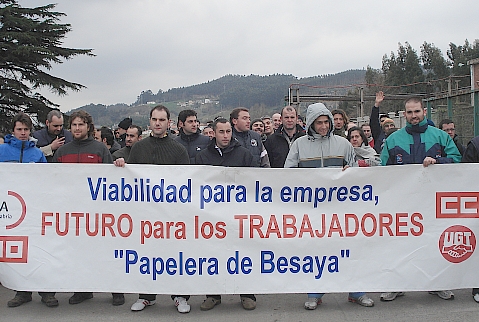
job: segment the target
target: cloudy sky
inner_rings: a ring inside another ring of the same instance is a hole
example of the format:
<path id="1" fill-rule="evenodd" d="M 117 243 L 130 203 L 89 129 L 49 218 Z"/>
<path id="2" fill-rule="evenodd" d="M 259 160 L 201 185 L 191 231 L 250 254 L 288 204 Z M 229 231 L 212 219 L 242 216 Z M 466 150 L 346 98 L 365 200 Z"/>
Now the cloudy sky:
<path id="1" fill-rule="evenodd" d="M 409 42 L 418 52 L 423 41 L 433 43 L 443 51 L 444 57 L 450 41 L 461 46 L 467 38 L 471 42 L 478 38 L 477 17 L 479 10 L 479 0 L 448 1 L 440 0 L 403 1 L 349 0 L 330 1 L 316 0 L 200 0 L 44 0 L 19 0 L 20 5 L 27 7 L 58 3 L 56 10 L 67 14 L 60 22 L 72 24 L 72 30 L 65 39 L 64 46 L 75 48 L 92 48 L 96 57 L 80 56 L 53 67 L 52 74 L 85 85 L 88 89 L 62 97 L 46 94 L 65 111 L 91 103 L 109 105 L 117 103 L 131 104 L 142 91 L 150 89 L 155 93 L 160 89 L 165 90 L 202 83 L 229 74 L 247 75 L 251 74 L 266 75 L 281 73 L 303 77 L 342 72 L 347 69 L 380 68 L 382 55 L 397 51 L 398 43 Z"/>

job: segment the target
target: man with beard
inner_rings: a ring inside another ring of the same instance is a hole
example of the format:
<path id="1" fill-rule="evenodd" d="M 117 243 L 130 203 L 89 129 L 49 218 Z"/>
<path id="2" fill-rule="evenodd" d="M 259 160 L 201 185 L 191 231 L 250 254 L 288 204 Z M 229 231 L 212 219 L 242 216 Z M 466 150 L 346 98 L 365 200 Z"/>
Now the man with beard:
<path id="1" fill-rule="evenodd" d="M 94 126 L 92 116 L 84 111 L 80 110 L 70 115 L 70 127 L 73 137 L 73 141 L 60 147 L 55 154 L 53 158 L 53 162 L 62 163 L 84 163 L 97 164 L 102 163 L 111 164 L 113 161 L 110 153 L 106 145 L 95 140 L 93 136 L 94 132 Z M 69 299 L 69 304 L 78 304 L 88 299 L 93 298 L 93 292 L 75 292 Z M 124 304 L 124 295 L 120 293 L 112 293 L 113 297 L 112 304 L 116 306 Z"/>

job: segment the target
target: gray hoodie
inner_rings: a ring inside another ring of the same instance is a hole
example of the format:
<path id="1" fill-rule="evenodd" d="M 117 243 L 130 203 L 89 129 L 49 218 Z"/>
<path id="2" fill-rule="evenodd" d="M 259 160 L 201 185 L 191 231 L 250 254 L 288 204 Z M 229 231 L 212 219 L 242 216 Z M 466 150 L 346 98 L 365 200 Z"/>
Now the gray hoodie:
<path id="1" fill-rule="evenodd" d="M 332 134 L 333 128 L 333 116 L 323 103 L 316 103 L 308 106 L 306 117 L 306 123 L 307 135 L 299 138 L 295 140 L 291 147 L 284 166 L 285 168 L 292 167 L 302 167 L 313 168 L 332 167 L 357 166 L 355 159 L 355 153 L 353 148 L 349 141 L 342 137 Z M 326 136 L 322 136 L 314 130 L 313 122 L 319 117 L 325 115 L 329 117 L 329 130 Z"/>

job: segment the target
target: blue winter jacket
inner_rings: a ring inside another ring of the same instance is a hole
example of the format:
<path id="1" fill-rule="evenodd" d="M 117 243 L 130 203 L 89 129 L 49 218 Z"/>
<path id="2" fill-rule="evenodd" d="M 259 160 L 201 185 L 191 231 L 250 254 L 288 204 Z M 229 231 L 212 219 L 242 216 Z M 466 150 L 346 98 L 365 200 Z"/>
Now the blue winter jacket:
<path id="1" fill-rule="evenodd" d="M 10 134 L 5 137 L 5 143 L 0 145 L 0 162 L 28 163 L 46 163 L 47 161 L 42 151 L 38 148 L 36 146 L 34 141 L 22 141 L 17 139 L 12 135 Z"/>

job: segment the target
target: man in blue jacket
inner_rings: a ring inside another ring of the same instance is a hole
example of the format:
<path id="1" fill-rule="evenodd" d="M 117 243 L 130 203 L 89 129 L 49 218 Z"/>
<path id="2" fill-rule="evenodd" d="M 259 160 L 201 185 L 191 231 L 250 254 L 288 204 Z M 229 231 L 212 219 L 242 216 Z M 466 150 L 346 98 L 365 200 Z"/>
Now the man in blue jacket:
<path id="1" fill-rule="evenodd" d="M 29 116 L 23 113 L 19 113 L 12 120 L 12 134 L 7 135 L 5 138 L 5 144 L 0 145 L 0 162 L 29 163 L 47 163 L 46 159 L 41 150 L 37 148 L 34 141 L 30 140 L 30 135 L 32 127 L 32 122 Z"/>
<path id="2" fill-rule="evenodd" d="M 29 139 L 32 127 L 32 122 L 29 116 L 23 113 L 20 113 L 12 119 L 12 134 L 7 135 L 5 138 L 5 144 L 0 145 L 0 162 L 29 163 L 46 163 L 47 161 L 42 151 L 35 146 L 35 142 Z M 6 303 L 8 307 L 16 307 L 21 305 L 24 303 L 32 301 L 32 292 L 24 291 L 17 291 L 15 297 Z M 58 306 L 58 302 L 53 293 L 47 292 L 39 292 L 43 303 L 50 307 Z"/>

